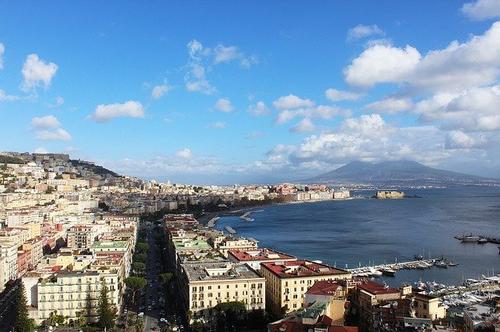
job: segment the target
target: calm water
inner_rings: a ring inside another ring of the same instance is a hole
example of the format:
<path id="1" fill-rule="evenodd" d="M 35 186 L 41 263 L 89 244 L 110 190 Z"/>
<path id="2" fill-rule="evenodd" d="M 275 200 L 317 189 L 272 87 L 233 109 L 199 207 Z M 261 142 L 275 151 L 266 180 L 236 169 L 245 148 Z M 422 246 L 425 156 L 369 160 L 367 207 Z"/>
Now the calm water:
<path id="1" fill-rule="evenodd" d="M 466 188 L 415 190 L 406 192 L 423 197 L 418 199 L 388 200 L 362 199 L 268 206 L 261 212 L 252 214 L 253 222 L 247 222 L 237 217 L 224 217 L 219 220 L 216 227 L 221 230 L 226 225 L 233 227 L 239 235 L 259 239 L 261 247 L 268 247 L 304 258 L 318 260 L 339 267 L 354 267 L 360 264 L 394 262 L 396 257 L 399 260 L 413 260 L 414 255 L 424 253 L 435 257 L 443 255 L 461 265 L 444 269 L 433 268 L 428 270 L 398 271 L 395 278 L 383 277 L 388 284 L 397 285 L 403 282 L 424 281 L 435 281 L 447 284 L 459 284 L 466 278 L 477 278 L 483 274 L 500 273 L 500 257 L 496 244 L 462 244 L 452 236 L 468 233 L 488 234 L 500 237 L 500 188 L 474 187 Z M 373 193 L 359 192 L 354 194 L 368 195 Z"/>

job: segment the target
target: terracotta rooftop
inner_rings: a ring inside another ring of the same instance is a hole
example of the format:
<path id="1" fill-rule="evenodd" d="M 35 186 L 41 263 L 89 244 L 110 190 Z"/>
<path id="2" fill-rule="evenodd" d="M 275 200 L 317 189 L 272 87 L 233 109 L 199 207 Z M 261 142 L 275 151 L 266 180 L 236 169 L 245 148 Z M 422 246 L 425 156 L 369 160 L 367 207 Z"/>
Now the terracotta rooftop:
<path id="1" fill-rule="evenodd" d="M 304 277 L 311 276 L 336 275 L 348 274 L 349 272 L 345 270 L 339 269 L 323 264 L 305 260 L 299 260 L 295 261 L 287 261 L 280 263 L 276 263 L 272 262 L 268 263 L 262 263 L 262 267 L 270 271 L 276 275 L 282 278 Z"/>
<path id="2" fill-rule="evenodd" d="M 368 280 L 364 280 L 357 285 L 359 289 L 363 290 L 371 294 L 377 295 L 379 294 L 383 294 L 400 293 L 399 289 L 395 288 L 392 288 L 380 283 L 374 281 Z"/>
<path id="3" fill-rule="evenodd" d="M 310 287 L 306 293 L 306 294 L 317 295 L 335 295 L 336 291 L 339 287 L 343 287 L 337 281 L 329 280 L 326 280 L 322 281 L 317 281 Z"/>
<path id="4" fill-rule="evenodd" d="M 264 261 L 269 260 L 267 261 L 286 260 L 293 260 L 297 259 L 293 256 L 278 252 L 265 248 L 257 248 L 250 250 L 242 250 L 232 249 L 228 251 L 229 255 L 234 257 L 239 261 L 243 261 L 247 262 L 252 261 Z"/>

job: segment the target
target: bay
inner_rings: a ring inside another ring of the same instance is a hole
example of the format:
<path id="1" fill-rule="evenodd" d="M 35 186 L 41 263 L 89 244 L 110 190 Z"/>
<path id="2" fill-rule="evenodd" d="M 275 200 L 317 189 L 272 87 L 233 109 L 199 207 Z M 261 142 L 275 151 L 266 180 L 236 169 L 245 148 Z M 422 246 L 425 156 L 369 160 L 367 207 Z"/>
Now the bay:
<path id="1" fill-rule="evenodd" d="M 413 260 L 415 255 L 438 257 L 444 256 L 460 265 L 446 269 L 434 268 L 427 270 L 398 271 L 395 278 L 387 277 L 381 278 L 390 285 L 398 286 L 402 283 L 412 283 L 416 281 L 433 281 L 446 284 L 461 284 L 465 279 L 500 273 L 500 256 L 496 244 L 464 244 L 454 238 L 455 235 L 473 233 L 500 237 L 500 188 L 468 186 L 440 189 L 405 190 L 409 194 L 422 197 L 397 200 L 380 200 L 365 198 L 347 200 L 275 205 L 266 206 L 259 212 L 252 214 L 253 222 L 249 222 L 237 217 L 222 217 L 217 223 L 216 227 L 221 230 L 227 225 L 233 227 L 239 236 L 257 238 L 260 247 L 266 247 L 307 259 L 316 260 L 342 268 L 387 263 L 398 261 Z M 375 192 L 360 192 L 353 191 L 352 195 L 368 197 Z"/>

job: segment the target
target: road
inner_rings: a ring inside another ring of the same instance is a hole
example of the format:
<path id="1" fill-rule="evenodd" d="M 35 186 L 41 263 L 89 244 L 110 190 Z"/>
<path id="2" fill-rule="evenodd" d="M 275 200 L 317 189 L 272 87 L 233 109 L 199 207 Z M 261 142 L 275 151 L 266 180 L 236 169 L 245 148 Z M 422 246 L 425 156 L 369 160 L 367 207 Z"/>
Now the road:
<path id="1" fill-rule="evenodd" d="M 161 314 L 160 298 L 164 295 L 164 291 L 159 281 L 159 275 L 161 271 L 161 252 L 155 240 L 155 230 L 154 226 L 148 226 L 146 239 L 149 246 L 148 256 L 146 264 L 146 271 L 147 285 L 144 315 L 144 331 L 153 331 L 158 329 L 158 325 Z"/>

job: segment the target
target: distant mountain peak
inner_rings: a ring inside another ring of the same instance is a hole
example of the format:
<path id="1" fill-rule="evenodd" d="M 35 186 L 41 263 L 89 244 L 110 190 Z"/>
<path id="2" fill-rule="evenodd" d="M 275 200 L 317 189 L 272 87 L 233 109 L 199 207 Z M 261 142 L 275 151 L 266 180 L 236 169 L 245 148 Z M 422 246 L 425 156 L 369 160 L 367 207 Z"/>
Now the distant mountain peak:
<path id="1" fill-rule="evenodd" d="M 499 181 L 461 173 L 432 168 L 412 160 L 393 160 L 377 162 L 375 163 L 356 160 L 329 172 L 328 172 L 307 180 L 307 182 L 316 182 L 346 184 L 374 184 L 381 185 L 385 184 L 398 185 L 415 185 L 450 184 L 476 184 L 499 183 Z"/>

